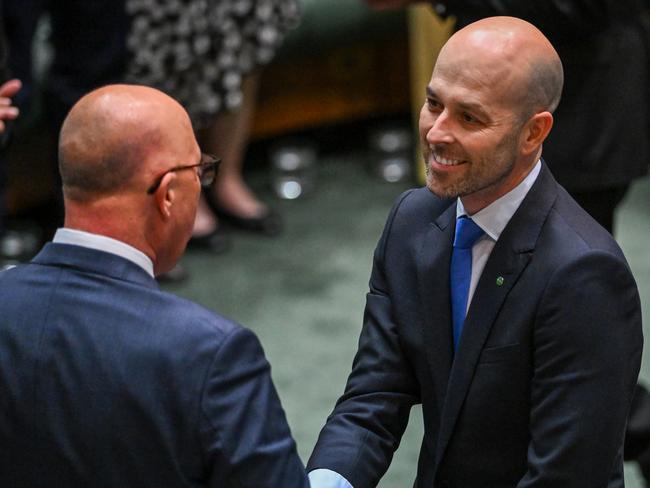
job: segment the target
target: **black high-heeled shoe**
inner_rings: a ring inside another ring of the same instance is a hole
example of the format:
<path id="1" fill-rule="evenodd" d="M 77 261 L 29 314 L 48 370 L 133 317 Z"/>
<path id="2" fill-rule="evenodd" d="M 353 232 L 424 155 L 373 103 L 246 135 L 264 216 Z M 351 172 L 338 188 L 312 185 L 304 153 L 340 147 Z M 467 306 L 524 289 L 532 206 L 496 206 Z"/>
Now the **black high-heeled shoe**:
<path id="1" fill-rule="evenodd" d="M 206 235 L 191 237 L 188 243 L 187 248 L 192 249 L 203 250 L 208 251 L 214 254 L 221 254 L 229 250 L 232 244 L 229 237 L 221 228 L 217 227 L 216 229 Z"/>
<path id="2" fill-rule="evenodd" d="M 203 195 L 208 205 L 212 211 L 219 219 L 220 223 L 224 223 L 236 228 L 248 231 L 259 233 L 268 236 L 277 236 L 283 231 L 283 221 L 280 215 L 269 209 L 260 216 L 250 217 L 245 217 L 236 215 L 217 204 L 214 198 L 209 191 L 204 190 Z"/>
<path id="3" fill-rule="evenodd" d="M 275 236 L 280 234 L 283 229 L 283 222 L 281 216 L 270 209 L 260 216 L 250 217 L 246 217 L 238 216 L 215 205 L 214 210 L 220 221 L 243 230 L 260 233 L 269 236 Z"/>

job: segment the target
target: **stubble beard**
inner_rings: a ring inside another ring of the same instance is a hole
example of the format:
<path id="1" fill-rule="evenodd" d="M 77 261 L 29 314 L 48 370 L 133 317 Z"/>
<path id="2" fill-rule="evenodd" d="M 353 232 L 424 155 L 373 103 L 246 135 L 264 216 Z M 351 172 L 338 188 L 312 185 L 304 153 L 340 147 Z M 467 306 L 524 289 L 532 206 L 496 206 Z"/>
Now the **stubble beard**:
<path id="1" fill-rule="evenodd" d="M 461 197 L 476 193 L 491 187 L 497 186 L 510 175 L 516 163 L 516 149 L 518 134 L 511 134 L 500 142 L 491 155 L 479 160 L 468 160 L 469 168 L 464 177 L 454 181 L 444 182 L 448 175 L 438 173 L 432 169 L 428 159 L 433 157 L 432 151 L 424 154 L 426 181 L 427 187 L 437 196 L 444 199 Z"/>

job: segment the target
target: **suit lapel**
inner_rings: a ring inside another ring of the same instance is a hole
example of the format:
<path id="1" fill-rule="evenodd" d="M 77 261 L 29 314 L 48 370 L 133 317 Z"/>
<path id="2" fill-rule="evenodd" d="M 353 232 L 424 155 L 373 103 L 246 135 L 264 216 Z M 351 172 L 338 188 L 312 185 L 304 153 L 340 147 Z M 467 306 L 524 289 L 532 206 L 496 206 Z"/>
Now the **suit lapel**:
<path id="1" fill-rule="evenodd" d="M 477 362 L 493 324 L 508 294 L 531 258 L 531 253 L 514 253 L 510 247 L 496 245 L 481 276 L 463 327 L 461 339 L 453 361 L 442 413 L 436 459 L 440 460 L 454 429 L 457 418 L 472 380 Z M 498 276 L 503 278 L 503 284 L 499 286 L 496 282 Z"/>
<path id="2" fill-rule="evenodd" d="M 429 229 L 425 234 L 418 258 L 417 272 L 420 295 L 423 313 L 422 319 L 424 340 L 426 345 L 425 349 L 433 381 L 434 389 L 439 413 L 443 407 L 452 361 L 452 340 L 449 281 L 444 277 L 448 275 L 450 264 L 452 243 L 455 223 L 455 205 L 451 205 L 437 220 L 429 225 Z"/>
<path id="3" fill-rule="evenodd" d="M 481 275 L 464 325 L 460 343 L 452 365 L 442 413 L 436 453 L 436 465 L 440 462 L 453 432 L 459 413 L 474 375 L 475 368 L 486 340 L 502 306 L 509 293 L 532 258 L 536 242 L 544 222 L 556 197 L 556 183 L 544 164 L 537 180 L 504 230 L 494 248 Z"/>

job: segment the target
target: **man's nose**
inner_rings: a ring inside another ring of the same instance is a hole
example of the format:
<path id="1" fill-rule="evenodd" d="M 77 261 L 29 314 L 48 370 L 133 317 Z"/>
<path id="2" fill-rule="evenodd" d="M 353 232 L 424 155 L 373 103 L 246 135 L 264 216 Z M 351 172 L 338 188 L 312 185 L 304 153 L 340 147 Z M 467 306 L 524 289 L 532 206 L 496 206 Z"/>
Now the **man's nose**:
<path id="1" fill-rule="evenodd" d="M 445 109 L 434 117 L 433 117 L 431 126 L 427 132 L 426 139 L 429 144 L 451 143 L 454 139 L 453 133 L 453 129 L 449 114 Z"/>

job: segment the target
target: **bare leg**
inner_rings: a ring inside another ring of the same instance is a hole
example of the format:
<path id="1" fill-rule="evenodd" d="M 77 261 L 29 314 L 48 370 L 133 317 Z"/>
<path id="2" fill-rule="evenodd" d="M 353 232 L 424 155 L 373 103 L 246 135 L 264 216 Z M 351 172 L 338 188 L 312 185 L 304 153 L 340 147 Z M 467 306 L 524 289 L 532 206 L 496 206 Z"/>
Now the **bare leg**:
<path id="1" fill-rule="evenodd" d="M 201 196 L 198 205 L 193 228 L 192 237 L 201 237 L 212 233 L 218 226 L 218 222 L 216 217 L 212 212 L 203 196 Z"/>
<path id="2" fill-rule="evenodd" d="M 251 123 L 255 108 L 259 75 L 255 73 L 247 76 L 242 83 L 243 102 L 239 110 L 231 113 L 226 112 L 218 115 L 214 121 L 207 127 L 199 132 L 199 142 L 204 151 L 215 154 L 223 159 L 217 178 L 212 189 L 212 197 L 219 206 L 228 212 L 239 217 L 250 218 L 261 216 L 267 212 L 267 207 L 257 198 L 244 181 L 242 174 L 243 161 L 249 137 Z M 217 225 L 215 216 L 210 213 L 207 203 L 201 202 L 195 223 L 195 234 L 200 235 L 214 229 Z"/>

